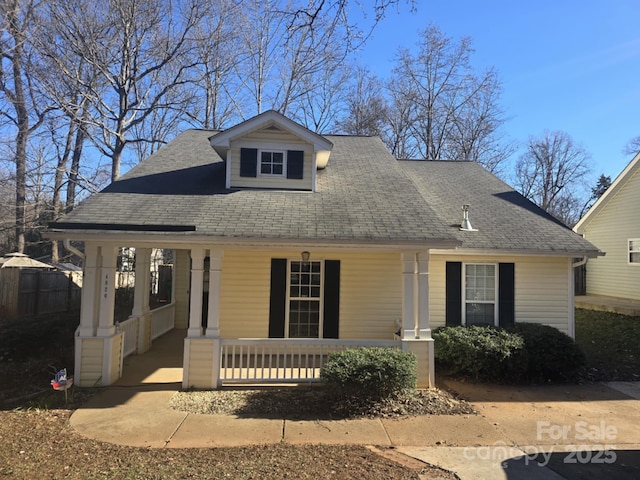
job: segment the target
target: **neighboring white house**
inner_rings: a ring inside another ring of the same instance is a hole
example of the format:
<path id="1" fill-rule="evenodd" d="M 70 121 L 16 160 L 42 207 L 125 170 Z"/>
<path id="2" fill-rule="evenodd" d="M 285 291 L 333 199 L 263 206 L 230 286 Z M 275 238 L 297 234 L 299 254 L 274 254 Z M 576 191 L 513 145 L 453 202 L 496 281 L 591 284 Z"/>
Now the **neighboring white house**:
<path id="1" fill-rule="evenodd" d="M 419 387 L 434 385 L 432 328 L 445 325 L 484 323 L 506 326 L 515 322 L 536 322 L 555 326 L 570 335 L 574 335 L 573 259 L 600 255 L 599 250 L 474 162 L 397 161 L 377 137 L 318 135 L 271 110 L 224 131 L 188 130 L 49 228 L 50 237 L 85 242 L 86 261 L 81 318 L 76 338 L 75 382 L 83 386 L 112 383 L 122 375 L 123 337 L 137 338 L 137 353 L 149 350 L 156 322 L 169 322 L 169 328 L 185 329 L 183 387 L 215 388 L 230 381 L 260 382 L 312 378 L 328 351 L 350 346 L 379 345 L 400 347 L 417 354 Z M 129 333 L 124 333 L 113 323 L 114 277 L 118 247 L 135 247 L 136 295 L 133 317 L 138 325 Z M 173 302 L 159 313 L 148 311 L 149 258 L 153 248 L 174 249 Z"/>
<path id="2" fill-rule="evenodd" d="M 640 301 L 640 152 L 632 160 L 600 198 L 574 227 L 575 231 L 583 236 L 607 255 L 591 259 L 586 264 L 586 295 L 600 295 Z"/>

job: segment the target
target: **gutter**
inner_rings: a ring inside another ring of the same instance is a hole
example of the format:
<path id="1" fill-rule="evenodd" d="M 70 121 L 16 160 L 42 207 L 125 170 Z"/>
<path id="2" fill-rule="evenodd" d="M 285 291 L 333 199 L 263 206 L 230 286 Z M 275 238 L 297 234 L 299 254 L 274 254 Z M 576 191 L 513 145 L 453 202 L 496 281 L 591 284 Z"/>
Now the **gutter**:
<path id="1" fill-rule="evenodd" d="M 580 261 L 573 263 L 572 262 L 572 267 L 575 268 L 579 267 L 586 264 L 588 260 L 588 258 L 589 257 L 585 256 Z"/>

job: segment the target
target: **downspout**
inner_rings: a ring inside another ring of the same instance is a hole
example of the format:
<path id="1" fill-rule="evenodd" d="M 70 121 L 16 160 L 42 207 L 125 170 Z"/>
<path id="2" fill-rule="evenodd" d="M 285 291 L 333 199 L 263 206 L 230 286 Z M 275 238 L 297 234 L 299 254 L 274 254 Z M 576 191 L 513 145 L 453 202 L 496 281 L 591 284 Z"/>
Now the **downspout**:
<path id="1" fill-rule="evenodd" d="M 585 265 L 589 258 L 585 255 L 582 259 L 574 263 L 570 263 L 569 272 L 569 301 L 568 324 L 568 332 L 569 336 L 575 340 L 575 282 L 574 269 L 581 266 Z"/>
<path id="2" fill-rule="evenodd" d="M 72 253 L 80 257 L 84 264 L 85 257 L 86 259 L 85 254 L 78 249 L 72 246 L 70 240 L 71 239 L 66 238 L 63 240 L 63 244 L 66 249 Z"/>

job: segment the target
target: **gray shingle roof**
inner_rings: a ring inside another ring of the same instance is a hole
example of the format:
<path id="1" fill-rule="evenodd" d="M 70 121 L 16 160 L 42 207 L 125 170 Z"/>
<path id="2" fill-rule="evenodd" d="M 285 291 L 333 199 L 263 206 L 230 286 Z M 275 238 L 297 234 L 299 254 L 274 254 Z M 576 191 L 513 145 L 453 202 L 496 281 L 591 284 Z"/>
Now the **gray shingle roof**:
<path id="1" fill-rule="evenodd" d="M 75 230 L 74 238 L 83 238 L 84 224 L 115 224 L 118 231 L 142 230 L 145 225 L 155 230 L 195 226 L 195 231 L 184 231 L 181 235 L 204 236 L 225 239 L 251 239 L 281 241 L 301 241 L 433 245 L 506 250 L 533 250 L 539 252 L 576 252 L 595 251 L 594 247 L 535 207 L 477 164 L 450 162 L 398 162 L 392 157 L 380 139 L 372 137 L 326 136 L 334 145 L 328 167 L 317 172 L 317 192 L 245 189 L 225 189 L 225 164 L 210 145 L 209 138 L 216 132 L 201 130 L 188 130 L 101 192 L 94 195 L 59 221 L 58 230 Z M 459 232 L 462 202 L 471 204 L 471 222 L 478 232 Z"/>
<path id="2" fill-rule="evenodd" d="M 460 241 L 465 249 L 542 252 L 563 254 L 568 253 L 596 254 L 598 249 L 541 209 L 475 162 L 425 161 L 399 161 L 400 165 L 417 187 L 423 197 L 450 228 L 450 232 Z M 463 204 L 470 204 L 470 223 L 476 232 L 460 231 Z"/>

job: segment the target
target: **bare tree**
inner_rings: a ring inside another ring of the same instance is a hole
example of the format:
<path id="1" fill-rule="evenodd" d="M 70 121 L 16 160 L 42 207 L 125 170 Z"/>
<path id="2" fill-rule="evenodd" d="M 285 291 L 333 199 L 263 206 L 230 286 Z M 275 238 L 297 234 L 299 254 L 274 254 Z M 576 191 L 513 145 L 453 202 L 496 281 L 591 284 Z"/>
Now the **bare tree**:
<path id="1" fill-rule="evenodd" d="M 194 58 L 194 67 L 190 74 L 191 101 L 184 113 L 190 123 L 199 128 L 212 129 L 220 129 L 236 118 L 246 95 L 242 90 L 242 82 L 236 74 L 239 63 L 246 57 L 240 48 L 242 43 L 240 34 L 243 30 L 238 20 L 242 15 L 241 4 L 233 0 L 218 0 L 210 3 L 206 14 L 194 30 L 192 43 L 193 47 L 191 54 Z"/>
<path id="2" fill-rule="evenodd" d="M 559 131 L 546 132 L 539 137 L 530 137 L 527 146 L 527 150 L 518 160 L 516 164 L 516 187 L 526 197 L 548 212 L 568 225 L 572 225 L 579 219 L 582 202 L 580 189 L 585 178 L 589 171 L 590 154 L 581 146 L 577 144 L 567 133 Z"/>
<path id="3" fill-rule="evenodd" d="M 342 105 L 344 105 L 347 94 L 346 87 L 351 72 L 348 66 L 339 66 L 334 69 L 327 69 L 315 77 L 306 77 L 304 82 L 309 84 L 304 90 L 304 94 L 295 104 L 289 116 L 298 122 L 314 132 L 321 133 L 333 132 L 342 113 Z"/>
<path id="4" fill-rule="evenodd" d="M 389 84 L 394 102 L 398 102 L 398 111 L 408 114 L 407 125 L 396 126 L 395 130 L 402 134 L 403 151 L 417 151 L 421 158 L 436 160 L 475 160 L 493 170 L 511 153 L 510 149 L 503 151 L 499 136 L 499 130 L 505 120 L 499 104 L 501 85 L 496 73 L 492 68 L 478 74 L 474 70 L 470 61 L 473 50 L 470 38 L 463 38 L 456 42 L 444 35 L 437 26 L 431 26 L 421 33 L 416 54 L 406 48 L 399 51 L 391 80 Z M 391 148 L 397 148 L 398 140 L 394 140 Z M 412 104 L 413 108 L 407 109 L 408 103 Z"/>
<path id="5" fill-rule="evenodd" d="M 383 132 L 386 128 L 388 115 L 387 104 L 383 91 L 381 82 L 366 66 L 357 66 L 353 74 L 354 80 L 346 100 L 348 107 L 346 116 L 340 123 L 341 130 L 346 134 L 359 135 L 383 136 Z"/>
<path id="6" fill-rule="evenodd" d="M 70 77 L 87 88 L 92 100 L 87 121 L 101 133 L 90 137 L 101 153 L 110 159 L 112 181 L 119 176 L 125 146 L 130 143 L 155 140 L 147 138 L 138 138 L 133 136 L 137 126 L 158 109 L 174 107 L 169 94 L 186 81 L 186 72 L 194 65 L 184 62 L 189 35 L 200 20 L 203 12 L 200 0 L 179 1 L 165 0 L 112 0 L 100 2 L 94 0 L 78 5 L 60 2 L 57 6 L 61 23 L 60 28 L 68 32 L 69 47 L 86 62 L 90 71 L 99 71 L 99 81 L 89 84 L 74 71 Z"/>
<path id="7" fill-rule="evenodd" d="M 640 136 L 635 136 L 637 137 L 632 138 L 626 145 L 623 150 L 623 153 L 630 155 L 634 155 L 634 156 L 639 153 L 640 153 Z"/>
<path id="8" fill-rule="evenodd" d="M 29 136 L 35 132 L 44 120 L 49 108 L 41 103 L 38 98 L 38 93 L 30 66 L 34 60 L 35 54 L 28 40 L 28 31 L 31 27 L 38 3 L 33 0 L 7 0 L 0 3 L 0 10 L 2 14 L 2 23 L 0 33 L 0 99 L 5 105 L 0 111 L 3 117 L 10 122 L 13 138 L 13 156 L 16 171 L 15 180 L 16 195 L 15 208 L 15 238 L 17 251 L 23 252 L 25 247 L 26 176 L 27 172 L 27 148 Z"/>

